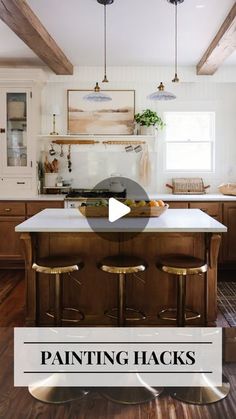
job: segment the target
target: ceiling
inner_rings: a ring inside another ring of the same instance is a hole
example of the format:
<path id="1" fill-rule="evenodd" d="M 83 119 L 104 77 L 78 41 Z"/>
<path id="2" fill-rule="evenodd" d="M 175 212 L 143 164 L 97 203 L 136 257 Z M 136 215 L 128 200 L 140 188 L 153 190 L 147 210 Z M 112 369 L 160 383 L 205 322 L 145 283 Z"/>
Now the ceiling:
<path id="1" fill-rule="evenodd" d="M 108 25 L 108 65 L 126 65 L 130 66 L 161 65 L 172 65 L 174 54 L 174 7 L 165 0 L 114 0 L 114 4 L 107 7 Z M 94 0 L 27 0 L 30 6 L 67 56 L 74 65 L 103 65 L 103 7 Z M 179 14 L 179 65 L 196 65 L 212 40 L 235 1 L 231 0 L 187 0 L 178 6 Z M 36 63 L 40 63 L 35 54 L 0 20 L 0 60 L 17 58 L 22 59 L 26 58 Z M 225 63 L 236 66 L 236 52 Z"/>

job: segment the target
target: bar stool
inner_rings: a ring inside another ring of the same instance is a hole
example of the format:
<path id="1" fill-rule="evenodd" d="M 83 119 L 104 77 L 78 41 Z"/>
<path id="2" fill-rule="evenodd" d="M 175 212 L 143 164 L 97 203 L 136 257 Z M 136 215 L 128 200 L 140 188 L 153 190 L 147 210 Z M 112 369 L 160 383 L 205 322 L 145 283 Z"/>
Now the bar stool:
<path id="1" fill-rule="evenodd" d="M 160 257 L 162 258 L 157 262 L 157 268 L 163 272 L 177 276 L 178 280 L 177 291 L 177 301 L 176 308 L 169 308 L 161 310 L 158 314 L 161 319 L 167 320 L 176 321 L 178 327 L 184 327 L 186 322 L 186 321 L 196 319 L 202 316 L 198 313 L 193 311 L 186 307 L 185 301 L 186 297 L 186 280 L 187 276 L 194 275 L 199 275 L 206 272 L 208 267 L 206 263 L 202 260 L 198 258 L 192 256 L 181 254 L 171 254 Z M 171 316 L 171 313 L 176 313 L 176 316 Z"/>
<path id="2" fill-rule="evenodd" d="M 132 274 L 145 271 L 147 264 L 141 259 L 137 257 L 128 255 L 118 255 L 105 258 L 98 263 L 98 268 L 105 272 L 118 275 L 118 308 L 113 308 L 110 312 L 106 310 L 105 314 L 109 317 L 117 319 L 118 326 L 120 327 L 125 326 L 126 320 L 140 320 L 146 318 L 145 314 L 138 310 L 132 308 L 126 307 L 126 284 L 127 274 Z M 135 373 L 135 377 L 131 379 L 135 382 L 134 387 L 115 387 L 105 388 L 101 393 L 106 399 L 122 404 L 138 404 L 148 402 L 159 396 L 162 392 L 164 388 L 156 388 L 148 386 L 140 377 L 139 373 Z M 135 317 L 131 317 L 127 316 L 127 312 L 135 313 L 139 314 Z"/>
<path id="3" fill-rule="evenodd" d="M 68 257 L 54 256 L 40 259 L 35 263 L 33 264 L 32 268 L 37 272 L 56 276 L 55 277 L 54 308 L 54 314 L 49 316 L 54 317 L 54 326 L 59 328 L 62 324 L 62 321 L 71 321 L 68 319 L 63 319 L 62 292 L 62 279 L 61 274 L 69 274 L 72 272 L 80 270 L 83 268 L 83 262 L 77 257 Z M 38 400 L 43 402 L 56 404 L 61 403 L 69 402 L 73 400 L 77 400 L 82 398 L 88 394 L 88 391 L 81 388 L 73 387 L 57 387 L 57 384 L 59 377 L 56 373 L 46 379 L 29 387 L 29 391 L 32 396 Z M 84 319 L 84 315 L 80 310 L 72 308 L 67 308 L 67 310 L 75 312 L 79 315 L 79 319 L 75 321 L 77 323 Z"/>
<path id="4" fill-rule="evenodd" d="M 106 311 L 105 314 L 106 316 L 117 320 L 118 326 L 125 326 L 126 320 L 131 320 L 136 321 L 146 319 L 146 315 L 142 311 L 132 308 L 126 307 L 126 286 L 127 274 L 133 274 L 145 271 L 147 267 L 146 262 L 139 258 L 134 256 L 124 255 L 118 255 L 114 256 L 110 256 L 103 259 L 98 263 L 98 268 L 105 272 L 117 275 L 118 283 L 118 307 Z M 127 313 L 136 314 L 136 316 L 128 316 Z"/>
<path id="5" fill-rule="evenodd" d="M 208 268 L 207 264 L 202 260 L 192 256 L 180 254 L 169 254 L 161 257 L 157 264 L 158 269 L 169 274 L 177 275 L 178 279 L 177 302 L 177 309 L 171 308 L 162 310 L 158 314 L 160 318 L 177 321 L 177 327 L 184 327 L 186 322 L 191 319 L 195 319 L 200 317 L 200 313 L 195 313 L 186 308 L 185 302 L 186 292 L 186 277 L 189 275 L 199 275 L 206 272 Z M 198 387 L 179 387 L 171 389 L 169 393 L 173 398 L 188 403 L 201 405 L 210 404 L 222 400 L 227 396 L 230 390 L 230 384 L 225 376 L 222 377 L 222 386 L 218 387 L 211 385 L 209 387 L 209 381 L 203 373 L 203 377 L 206 383 L 206 386 Z M 168 317 L 164 315 L 169 312 L 176 312 L 176 317 Z M 188 313 L 192 313 L 189 316 Z"/>
<path id="6" fill-rule="evenodd" d="M 78 309 L 73 308 L 69 307 L 67 308 L 63 308 L 62 303 L 62 293 L 63 279 L 61 274 L 70 274 L 83 268 L 83 262 L 77 258 L 72 256 L 65 257 L 57 256 L 53 256 L 39 259 L 32 267 L 36 272 L 41 273 L 47 274 L 55 276 L 54 301 L 54 313 L 47 312 L 47 316 L 54 318 L 54 326 L 59 327 L 61 326 L 63 321 L 67 322 L 78 323 L 84 319 L 84 314 Z M 74 312 L 77 316 L 78 314 L 79 319 L 73 320 L 68 319 L 63 317 L 63 310 L 70 312 Z"/>

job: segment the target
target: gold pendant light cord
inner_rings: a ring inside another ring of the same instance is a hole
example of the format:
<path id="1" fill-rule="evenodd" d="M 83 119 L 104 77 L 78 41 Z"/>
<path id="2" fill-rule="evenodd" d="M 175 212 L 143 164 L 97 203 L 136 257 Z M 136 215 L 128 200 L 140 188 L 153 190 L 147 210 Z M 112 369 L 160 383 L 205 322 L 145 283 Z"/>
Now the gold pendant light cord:
<path id="1" fill-rule="evenodd" d="M 104 78 L 103 82 L 108 82 L 107 75 L 107 16 L 106 3 L 104 6 Z"/>
<path id="2" fill-rule="evenodd" d="M 178 75 L 177 76 L 178 68 L 178 3 L 176 0 L 175 5 L 175 76 L 172 82 L 179 82 Z"/>
<path id="3" fill-rule="evenodd" d="M 178 40 L 178 7 L 176 2 L 175 11 L 175 72 L 177 75 L 177 62 L 178 56 L 177 57 Z"/>

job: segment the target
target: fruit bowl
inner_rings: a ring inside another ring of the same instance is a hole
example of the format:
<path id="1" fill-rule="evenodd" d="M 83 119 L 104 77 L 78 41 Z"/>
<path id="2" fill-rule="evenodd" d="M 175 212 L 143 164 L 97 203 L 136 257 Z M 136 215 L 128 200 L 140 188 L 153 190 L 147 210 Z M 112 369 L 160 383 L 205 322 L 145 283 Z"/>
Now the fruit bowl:
<path id="1" fill-rule="evenodd" d="M 126 218 L 139 217 L 143 217 L 147 218 L 152 217 L 158 217 L 164 213 L 170 206 L 164 202 L 161 206 L 157 205 L 150 206 L 150 203 L 145 203 L 145 205 L 140 206 L 134 202 L 134 206 L 130 205 L 131 212 L 124 216 Z M 83 205 L 78 208 L 81 214 L 86 217 L 95 218 L 108 218 L 109 213 L 108 206 Z M 125 204 L 125 201 L 122 202 Z M 150 201 L 153 202 L 155 201 Z"/>

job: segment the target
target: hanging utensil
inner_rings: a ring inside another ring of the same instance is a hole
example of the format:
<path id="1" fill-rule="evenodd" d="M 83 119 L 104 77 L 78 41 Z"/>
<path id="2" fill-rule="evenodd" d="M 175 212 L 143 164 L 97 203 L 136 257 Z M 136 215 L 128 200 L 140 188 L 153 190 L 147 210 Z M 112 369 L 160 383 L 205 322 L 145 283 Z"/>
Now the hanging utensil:
<path id="1" fill-rule="evenodd" d="M 141 145 L 139 145 L 135 147 L 134 150 L 137 154 L 138 153 L 142 151 L 142 149 Z"/>
<path id="2" fill-rule="evenodd" d="M 132 152 L 133 150 L 133 146 L 129 145 L 125 147 L 125 151 L 128 152 Z"/>
<path id="3" fill-rule="evenodd" d="M 50 173 L 51 170 L 50 163 L 49 163 L 47 155 L 45 156 L 44 169 L 45 173 Z"/>
<path id="4" fill-rule="evenodd" d="M 139 171 L 140 179 L 141 183 L 145 186 L 150 184 L 151 178 L 151 163 L 148 148 L 148 146 L 146 145 L 143 150 L 139 163 Z"/>
<path id="5" fill-rule="evenodd" d="M 49 150 L 49 154 L 52 156 L 56 155 L 56 151 L 54 149 L 53 144 L 51 144 L 51 149 Z"/>
<path id="6" fill-rule="evenodd" d="M 63 144 L 61 144 L 61 148 L 60 157 L 64 157 Z"/>
<path id="7" fill-rule="evenodd" d="M 58 166 L 58 161 L 55 157 L 51 164 L 52 169 L 53 173 L 58 173 L 59 165 Z"/>
<path id="8" fill-rule="evenodd" d="M 67 161 L 68 159 L 68 170 L 71 174 L 72 171 L 72 167 L 71 156 L 71 145 L 69 145 L 68 150 Z"/>

